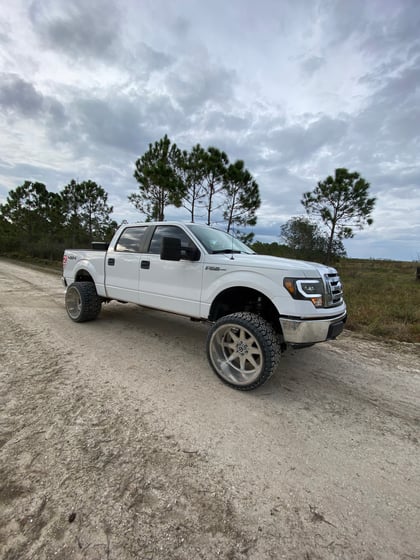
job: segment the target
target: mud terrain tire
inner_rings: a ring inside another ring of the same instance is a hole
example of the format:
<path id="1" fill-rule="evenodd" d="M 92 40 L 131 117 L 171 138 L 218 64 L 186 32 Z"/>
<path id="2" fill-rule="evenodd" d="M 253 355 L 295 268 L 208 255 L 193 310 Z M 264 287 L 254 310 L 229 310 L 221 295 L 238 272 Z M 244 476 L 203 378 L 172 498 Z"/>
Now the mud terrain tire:
<path id="1" fill-rule="evenodd" d="M 264 384 L 272 376 L 279 354 L 279 348 L 278 337 L 270 323 L 258 315 L 247 312 L 239 312 L 222 317 L 210 329 L 207 340 L 207 357 L 212 368 L 223 382 L 236 389 L 244 391 L 252 390 Z"/>
<path id="2" fill-rule="evenodd" d="M 91 282 L 74 282 L 67 288 L 65 296 L 65 305 L 67 313 L 72 320 L 76 322 L 84 322 L 96 319 L 100 312 L 101 308 L 101 300 L 96 291 L 95 285 Z"/>

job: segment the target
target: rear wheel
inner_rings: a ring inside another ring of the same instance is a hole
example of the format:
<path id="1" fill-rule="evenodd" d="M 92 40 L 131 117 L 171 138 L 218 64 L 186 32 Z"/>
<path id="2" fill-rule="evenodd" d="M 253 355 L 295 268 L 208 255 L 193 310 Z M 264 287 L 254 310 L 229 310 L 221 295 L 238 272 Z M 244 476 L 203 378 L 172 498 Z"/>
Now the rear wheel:
<path id="1" fill-rule="evenodd" d="M 76 282 L 67 287 L 65 297 L 65 305 L 67 313 L 72 320 L 76 322 L 83 322 L 95 319 L 101 311 L 101 300 L 96 291 L 95 285 L 91 282 Z"/>
<path id="2" fill-rule="evenodd" d="M 207 341 L 207 354 L 210 365 L 223 382 L 238 390 L 251 390 L 260 386 L 270 378 L 274 370 L 279 353 L 278 337 L 273 328 L 268 322 L 258 315 L 246 312 L 239 312 L 221 318 L 210 329 Z"/>

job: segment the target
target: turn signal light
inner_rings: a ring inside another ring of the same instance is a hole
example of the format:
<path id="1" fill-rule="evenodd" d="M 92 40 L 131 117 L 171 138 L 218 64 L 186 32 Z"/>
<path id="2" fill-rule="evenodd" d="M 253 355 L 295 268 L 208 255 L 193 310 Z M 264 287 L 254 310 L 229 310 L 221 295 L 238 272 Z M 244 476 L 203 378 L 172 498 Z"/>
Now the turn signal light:
<path id="1" fill-rule="evenodd" d="M 294 295 L 296 290 L 294 282 L 292 279 L 285 279 L 284 282 L 284 286 L 289 292 L 292 296 Z"/>

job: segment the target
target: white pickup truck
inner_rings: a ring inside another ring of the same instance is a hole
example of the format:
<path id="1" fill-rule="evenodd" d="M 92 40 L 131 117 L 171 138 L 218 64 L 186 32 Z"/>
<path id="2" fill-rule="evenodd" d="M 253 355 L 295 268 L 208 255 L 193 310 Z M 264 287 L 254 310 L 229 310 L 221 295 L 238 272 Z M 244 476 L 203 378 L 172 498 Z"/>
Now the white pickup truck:
<path id="1" fill-rule="evenodd" d="M 66 288 L 65 304 L 68 315 L 75 323 L 96 319 L 103 303 L 115 300 L 175 313 L 211 323 L 207 340 L 207 354 L 210 365 L 223 382 L 239 390 L 250 390 L 259 387 L 271 376 L 281 352 L 289 346 L 302 347 L 334 338 L 342 332 L 346 318 L 346 308 L 343 298 L 341 282 L 335 269 L 320 264 L 255 254 L 248 246 L 224 232 L 204 225 L 173 222 L 150 222 L 123 225 L 117 230 L 110 244 L 94 243 L 93 250 L 66 250 L 63 259 L 63 282 Z"/>

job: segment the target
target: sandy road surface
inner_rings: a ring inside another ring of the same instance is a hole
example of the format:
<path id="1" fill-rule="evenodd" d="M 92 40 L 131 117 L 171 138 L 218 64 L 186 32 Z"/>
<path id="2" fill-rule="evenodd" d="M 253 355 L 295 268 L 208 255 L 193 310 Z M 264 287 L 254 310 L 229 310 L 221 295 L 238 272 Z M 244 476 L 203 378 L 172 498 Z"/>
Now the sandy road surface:
<path id="1" fill-rule="evenodd" d="M 0 558 L 10 559 L 251 559 L 420 559 L 420 463 L 419 459 L 420 353 L 418 345 L 388 345 L 344 334 L 339 340 L 285 355 L 269 384 L 249 394 L 225 387 L 210 370 L 205 357 L 206 325 L 129 305 L 107 304 L 97 321 L 77 325 L 68 319 L 63 306 L 63 291 L 58 276 L 0 260 Z"/>

